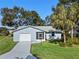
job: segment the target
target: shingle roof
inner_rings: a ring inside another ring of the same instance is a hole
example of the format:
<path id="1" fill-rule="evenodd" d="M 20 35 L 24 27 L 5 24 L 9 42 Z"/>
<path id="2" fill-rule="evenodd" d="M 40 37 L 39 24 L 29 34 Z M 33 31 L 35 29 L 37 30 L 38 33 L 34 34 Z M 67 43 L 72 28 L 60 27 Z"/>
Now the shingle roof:
<path id="1" fill-rule="evenodd" d="M 32 27 L 39 28 L 40 29 L 48 32 L 49 31 L 55 31 L 56 29 L 51 26 L 34 26 Z"/>
<path id="2" fill-rule="evenodd" d="M 56 29 L 51 26 L 21 26 L 17 28 L 14 32 L 18 31 L 19 30 L 25 29 L 30 27 L 36 29 L 48 32 L 49 31 L 55 31 Z"/>

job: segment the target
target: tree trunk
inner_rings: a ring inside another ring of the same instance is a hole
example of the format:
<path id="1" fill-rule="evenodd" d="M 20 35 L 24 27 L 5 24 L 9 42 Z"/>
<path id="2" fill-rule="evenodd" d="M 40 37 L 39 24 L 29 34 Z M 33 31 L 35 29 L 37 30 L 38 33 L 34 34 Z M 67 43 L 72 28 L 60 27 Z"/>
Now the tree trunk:
<path id="1" fill-rule="evenodd" d="M 73 44 L 73 39 L 74 35 L 73 31 L 73 27 L 72 25 L 71 36 L 72 42 Z"/>
<path id="2" fill-rule="evenodd" d="M 63 31 L 64 33 L 63 32 L 64 40 L 64 45 L 66 48 L 66 38 L 65 31 Z"/>
<path id="3" fill-rule="evenodd" d="M 72 28 L 71 33 L 71 37 L 73 40 L 73 25 Z"/>

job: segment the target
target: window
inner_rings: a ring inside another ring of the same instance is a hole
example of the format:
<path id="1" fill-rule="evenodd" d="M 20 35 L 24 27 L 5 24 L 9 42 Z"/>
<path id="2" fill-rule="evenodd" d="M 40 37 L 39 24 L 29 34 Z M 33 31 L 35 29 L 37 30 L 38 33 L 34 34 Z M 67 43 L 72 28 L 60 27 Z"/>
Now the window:
<path id="1" fill-rule="evenodd" d="M 39 39 L 44 39 L 44 32 L 37 32 L 36 34 L 36 38 Z"/>
<path id="2" fill-rule="evenodd" d="M 52 32 L 52 36 L 54 36 L 54 32 Z"/>

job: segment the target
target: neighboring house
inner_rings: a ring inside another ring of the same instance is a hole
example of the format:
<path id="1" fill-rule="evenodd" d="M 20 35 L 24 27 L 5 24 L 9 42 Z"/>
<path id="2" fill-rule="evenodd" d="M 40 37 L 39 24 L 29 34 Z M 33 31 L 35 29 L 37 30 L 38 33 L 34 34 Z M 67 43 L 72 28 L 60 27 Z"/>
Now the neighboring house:
<path id="1" fill-rule="evenodd" d="M 10 34 L 11 33 L 15 30 L 15 27 L 6 27 Z"/>
<path id="2" fill-rule="evenodd" d="M 52 39 L 61 39 L 62 32 L 53 28 L 51 27 L 53 26 L 22 26 L 18 28 L 13 32 L 13 37 L 14 41 L 27 41 L 38 42 L 47 40 Z M 25 39 L 24 40 L 24 38 L 25 38 Z M 30 39 L 29 40 L 29 38 L 30 38 Z"/>
<path id="3" fill-rule="evenodd" d="M 10 33 L 12 33 L 15 29 L 15 27 L 3 26 L 2 27 L 2 28 L 6 28 L 9 32 Z"/>
<path id="4" fill-rule="evenodd" d="M 3 26 L 5 29 L 6 27 L 10 34 L 11 33 L 16 29 L 15 27 Z"/>

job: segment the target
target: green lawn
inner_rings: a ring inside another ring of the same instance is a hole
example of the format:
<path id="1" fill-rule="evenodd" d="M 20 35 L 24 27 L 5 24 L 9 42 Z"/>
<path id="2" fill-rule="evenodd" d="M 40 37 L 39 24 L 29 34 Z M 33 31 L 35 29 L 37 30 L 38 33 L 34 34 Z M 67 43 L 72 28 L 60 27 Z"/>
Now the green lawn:
<path id="1" fill-rule="evenodd" d="M 13 48 L 16 43 L 14 43 L 11 37 L 5 36 L 0 36 L 0 55 L 5 53 L 9 51 Z"/>
<path id="2" fill-rule="evenodd" d="M 40 58 L 38 59 L 79 59 L 79 47 L 66 47 L 68 48 L 61 47 L 58 45 L 56 45 L 52 43 L 46 42 L 42 42 L 44 43 L 37 44 L 33 44 L 32 47 L 32 54 L 38 57 Z"/>

